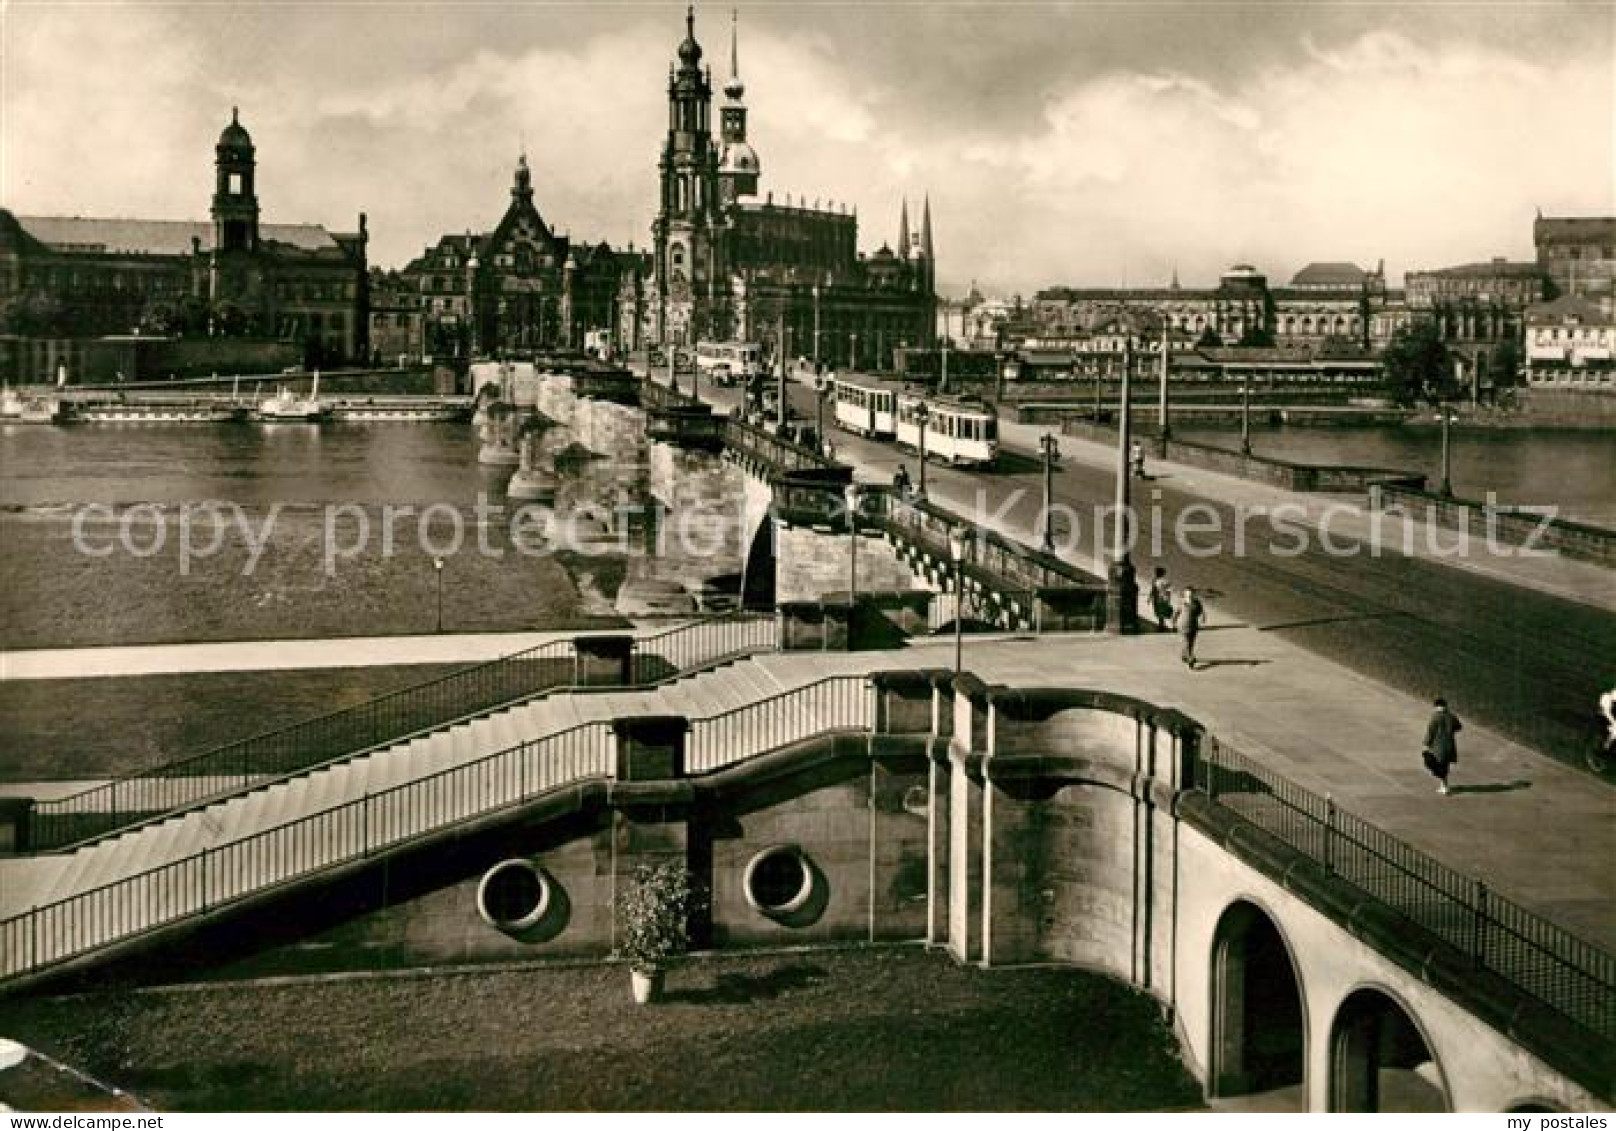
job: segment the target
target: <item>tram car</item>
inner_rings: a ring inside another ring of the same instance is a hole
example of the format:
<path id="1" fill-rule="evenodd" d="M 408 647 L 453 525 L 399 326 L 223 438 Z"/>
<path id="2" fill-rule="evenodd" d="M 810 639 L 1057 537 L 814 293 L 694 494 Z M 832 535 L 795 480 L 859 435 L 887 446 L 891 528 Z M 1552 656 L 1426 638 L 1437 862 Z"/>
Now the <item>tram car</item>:
<path id="1" fill-rule="evenodd" d="M 834 420 L 839 427 L 859 435 L 888 441 L 896 436 L 896 401 L 899 394 L 895 388 L 877 378 L 850 376 L 833 379 Z"/>
<path id="2" fill-rule="evenodd" d="M 922 429 L 924 429 L 924 455 L 959 466 L 989 466 L 996 460 L 999 445 L 997 415 L 993 407 L 974 400 L 951 397 L 929 397 L 899 393 L 896 405 L 896 441 L 901 446 L 920 450 Z"/>

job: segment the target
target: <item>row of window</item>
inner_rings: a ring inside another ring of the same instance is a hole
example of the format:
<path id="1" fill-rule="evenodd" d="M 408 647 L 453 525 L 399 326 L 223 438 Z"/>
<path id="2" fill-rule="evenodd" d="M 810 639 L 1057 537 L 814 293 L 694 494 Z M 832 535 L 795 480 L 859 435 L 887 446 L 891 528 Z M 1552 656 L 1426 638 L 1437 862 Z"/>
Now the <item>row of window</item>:
<path id="1" fill-rule="evenodd" d="M 1584 344 L 1608 345 L 1610 341 L 1610 330 L 1603 328 L 1580 327 L 1582 328 L 1565 328 L 1563 339 L 1566 343 L 1580 342 Z M 1562 331 L 1558 326 L 1549 328 L 1540 328 L 1535 331 L 1534 339 L 1538 344 L 1562 341 Z"/>

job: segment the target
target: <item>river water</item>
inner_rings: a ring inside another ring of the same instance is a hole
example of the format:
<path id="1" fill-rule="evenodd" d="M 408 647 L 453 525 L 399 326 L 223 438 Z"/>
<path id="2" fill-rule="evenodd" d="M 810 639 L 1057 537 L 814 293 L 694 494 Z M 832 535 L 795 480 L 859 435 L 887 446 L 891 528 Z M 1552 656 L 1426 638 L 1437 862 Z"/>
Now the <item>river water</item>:
<path id="1" fill-rule="evenodd" d="M 1490 490 L 1502 504 L 1558 507 L 1561 517 L 1616 529 L 1616 430 L 1579 432 L 1465 428 L 1459 425 L 1450 434 L 1453 491 L 1460 497 L 1482 500 Z M 1252 449 L 1258 455 L 1296 462 L 1383 467 L 1426 474 L 1433 489 L 1439 483 L 1441 472 L 1441 438 L 1437 429 L 1390 426 L 1326 428 L 1279 426 L 1252 429 Z M 1239 432 L 1225 428 L 1174 428 L 1179 438 L 1237 449 Z"/>

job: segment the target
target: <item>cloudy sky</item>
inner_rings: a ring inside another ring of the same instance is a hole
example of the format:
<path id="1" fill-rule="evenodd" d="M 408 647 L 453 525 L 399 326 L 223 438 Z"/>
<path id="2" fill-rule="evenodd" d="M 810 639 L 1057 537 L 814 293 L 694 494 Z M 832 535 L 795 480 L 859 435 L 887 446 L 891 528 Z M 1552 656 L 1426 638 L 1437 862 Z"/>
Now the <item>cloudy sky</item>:
<path id="1" fill-rule="evenodd" d="M 942 281 L 1026 293 L 1049 284 L 1162 283 L 1176 267 L 1186 286 L 1210 281 L 1230 262 L 1254 262 L 1280 280 L 1311 259 L 1385 260 L 1391 273 L 1503 255 L 1530 258 L 1532 214 L 1616 212 L 1616 7 L 1599 4 L 1297 3 L 740 3 L 741 69 L 766 189 L 857 204 L 866 251 L 895 238 L 900 199 L 930 193 Z M 575 237 L 644 244 L 653 214 L 668 62 L 683 33 L 683 5 L 639 3 L 89 3 L 0 1 L 0 204 L 20 213 L 205 218 L 211 189 L 212 145 L 236 104 L 258 147 L 260 197 L 266 219 L 354 228 L 358 211 L 369 212 L 373 262 L 400 266 L 443 232 L 488 228 L 502 214 L 515 157 L 526 144 L 542 214 Z M 698 5 L 697 30 L 719 83 L 727 73 L 730 6 Z"/>

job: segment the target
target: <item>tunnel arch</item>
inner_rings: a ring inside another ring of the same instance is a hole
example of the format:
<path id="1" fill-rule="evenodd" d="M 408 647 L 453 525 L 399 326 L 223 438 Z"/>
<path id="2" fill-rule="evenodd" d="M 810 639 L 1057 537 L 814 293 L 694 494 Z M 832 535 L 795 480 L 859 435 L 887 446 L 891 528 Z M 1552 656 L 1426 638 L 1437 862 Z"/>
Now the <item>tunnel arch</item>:
<path id="1" fill-rule="evenodd" d="M 1306 999 L 1293 949 L 1274 916 L 1256 901 L 1243 897 L 1230 902 L 1218 919 L 1211 946 L 1211 1025 L 1209 1085 L 1214 1097 L 1281 1092 L 1291 1093 L 1296 1110 L 1306 1110 L 1307 1020 Z"/>
<path id="2" fill-rule="evenodd" d="M 1337 1008 L 1330 1027 L 1328 1110 L 1334 1112 L 1447 1112 L 1453 1110 L 1447 1081 L 1433 1045 L 1414 1011 L 1393 991 L 1381 985 L 1362 985 L 1347 993 Z"/>

